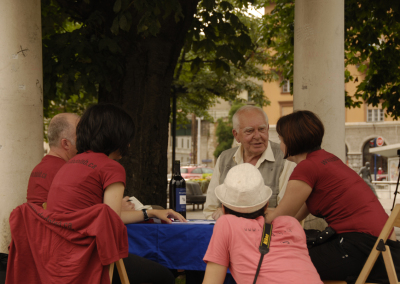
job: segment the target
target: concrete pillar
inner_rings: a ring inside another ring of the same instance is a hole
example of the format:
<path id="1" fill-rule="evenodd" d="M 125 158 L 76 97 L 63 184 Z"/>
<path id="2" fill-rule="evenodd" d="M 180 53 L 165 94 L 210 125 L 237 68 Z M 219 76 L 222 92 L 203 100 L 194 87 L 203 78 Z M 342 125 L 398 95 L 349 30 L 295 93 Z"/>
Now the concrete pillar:
<path id="1" fill-rule="evenodd" d="M 11 239 L 9 227 L 9 215 L 14 208 L 26 201 L 26 195 L 28 179 L 33 168 L 43 156 L 43 101 L 42 56 L 41 13 L 40 0 L 0 0 L 0 7 L 0 112 L 0 227 L 0 253 L 8 253 L 8 246 Z"/>
<path id="2" fill-rule="evenodd" d="M 294 69 L 294 110 L 310 110 L 317 114 L 325 125 L 325 134 L 322 147 L 340 158 L 345 162 L 345 99 L 344 94 L 345 90 L 344 81 L 344 0 L 296 0 L 295 11 Z"/>

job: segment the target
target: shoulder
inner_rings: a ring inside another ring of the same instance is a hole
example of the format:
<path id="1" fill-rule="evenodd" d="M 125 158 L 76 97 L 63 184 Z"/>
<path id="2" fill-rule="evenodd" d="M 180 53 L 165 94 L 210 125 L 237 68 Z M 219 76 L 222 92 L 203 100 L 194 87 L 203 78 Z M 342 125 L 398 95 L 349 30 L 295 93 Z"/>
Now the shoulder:
<path id="1" fill-rule="evenodd" d="M 239 147 L 235 147 L 230 149 L 225 150 L 220 154 L 219 158 L 222 158 L 220 159 L 231 156 L 233 157 L 236 152 L 237 151 Z"/>
<path id="2" fill-rule="evenodd" d="M 277 233 L 278 232 L 282 232 L 282 235 L 286 235 L 286 237 L 290 235 L 295 236 L 300 239 L 306 238 L 305 237 L 305 235 L 304 230 L 299 222 L 296 218 L 289 216 L 280 216 L 276 218 L 275 218 L 272 223 L 273 227 L 273 232 Z"/>

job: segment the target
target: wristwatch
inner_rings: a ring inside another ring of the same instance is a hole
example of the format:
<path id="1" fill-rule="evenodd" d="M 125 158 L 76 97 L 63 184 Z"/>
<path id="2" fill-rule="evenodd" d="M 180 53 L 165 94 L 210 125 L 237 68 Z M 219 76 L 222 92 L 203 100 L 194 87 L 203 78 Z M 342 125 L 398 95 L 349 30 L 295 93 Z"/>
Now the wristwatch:
<path id="1" fill-rule="evenodd" d="M 146 209 L 142 209 L 142 210 L 144 217 L 144 221 L 149 221 L 149 216 L 148 218 L 147 210 Z"/>

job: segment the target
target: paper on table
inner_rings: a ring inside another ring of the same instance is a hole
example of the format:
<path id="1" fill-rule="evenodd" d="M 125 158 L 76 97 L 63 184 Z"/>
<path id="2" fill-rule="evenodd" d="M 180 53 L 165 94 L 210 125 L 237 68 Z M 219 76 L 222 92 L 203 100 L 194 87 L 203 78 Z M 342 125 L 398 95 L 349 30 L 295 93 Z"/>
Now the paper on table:
<path id="1" fill-rule="evenodd" d="M 133 196 L 132 195 L 129 199 L 129 201 L 135 205 L 135 210 L 150 209 L 152 209 L 152 206 L 150 205 L 143 205 L 138 199 Z"/>

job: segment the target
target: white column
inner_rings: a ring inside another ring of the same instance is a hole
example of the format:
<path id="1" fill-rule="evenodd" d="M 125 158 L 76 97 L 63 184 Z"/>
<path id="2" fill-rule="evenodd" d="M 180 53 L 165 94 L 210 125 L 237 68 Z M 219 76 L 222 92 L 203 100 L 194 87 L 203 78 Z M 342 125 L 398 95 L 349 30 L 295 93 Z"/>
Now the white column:
<path id="1" fill-rule="evenodd" d="M 197 163 L 198 165 L 202 164 L 201 159 L 201 154 L 200 156 L 201 148 L 201 121 L 203 117 L 197 117 L 198 126 L 197 133 Z"/>
<path id="2" fill-rule="evenodd" d="M 9 216 L 13 209 L 26 201 L 27 182 L 31 171 L 43 156 L 43 103 L 42 54 L 41 15 L 40 0 L 0 0 L 0 35 L 1 39 L 0 48 L 0 187 L 0 253 L 8 253 L 8 246 L 10 241 Z"/>
<path id="3" fill-rule="evenodd" d="M 325 125 L 325 134 L 322 147 L 345 161 L 345 138 L 344 63 L 344 0 L 296 0 L 295 11 L 294 69 L 294 110 L 310 110 L 317 114 Z"/>

